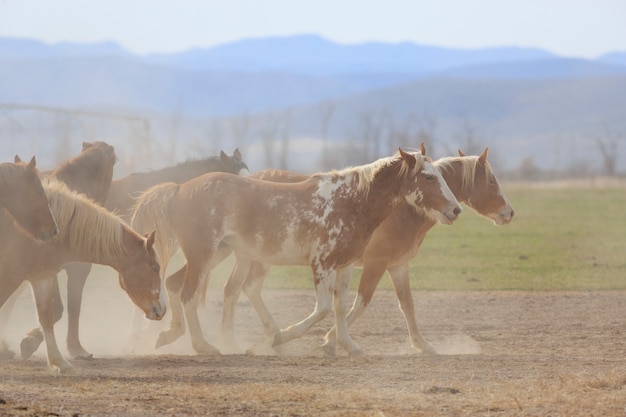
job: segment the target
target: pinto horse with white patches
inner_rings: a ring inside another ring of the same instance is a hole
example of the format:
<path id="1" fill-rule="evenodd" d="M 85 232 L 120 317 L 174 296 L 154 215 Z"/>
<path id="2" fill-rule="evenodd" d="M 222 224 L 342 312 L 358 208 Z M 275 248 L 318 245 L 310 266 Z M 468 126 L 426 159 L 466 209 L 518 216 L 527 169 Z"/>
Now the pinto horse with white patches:
<path id="1" fill-rule="evenodd" d="M 361 255 L 372 233 L 394 208 L 406 201 L 410 206 L 423 208 L 444 223 L 451 224 L 461 212 L 461 208 L 440 174 L 421 153 L 408 153 L 400 150 L 395 156 L 384 158 L 367 165 L 314 175 L 299 183 L 276 183 L 222 174 L 208 174 L 181 185 L 166 184 L 150 189 L 138 199 L 132 225 L 140 231 L 147 227 L 155 227 L 172 242 L 176 239 L 187 261 L 181 269 L 168 278 L 166 283 L 170 297 L 181 296 L 194 348 L 198 353 L 219 353 L 201 335 L 194 299 L 200 296 L 199 283 L 221 258 L 217 256 L 220 245 L 226 245 L 235 252 L 238 264 L 230 279 L 234 286 L 242 283 L 252 262 L 257 261 L 280 265 L 310 265 L 313 272 L 317 301 L 314 312 L 302 321 L 278 332 L 272 342 L 277 345 L 299 337 L 328 314 L 334 301 L 338 342 L 352 356 L 362 356 L 362 351 L 347 333 L 346 304 L 347 287 L 353 264 Z M 171 248 L 160 249 L 162 266 L 166 264 L 171 253 Z"/>
<path id="2" fill-rule="evenodd" d="M 436 353 L 435 348 L 420 335 L 415 317 L 413 300 L 409 284 L 409 263 L 416 255 L 428 231 L 436 224 L 437 220 L 422 211 L 417 211 L 407 203 L 396 208 L 382 223 L 373 234 L 357 264 L 363 267 L 356 297 L 347 318 L 348 324 L 352 324 L 366 309 L 381 278 L 387 272 L 391 279 L 402 311 L 405 317 L 411 342 L 416 349 L 428 353 Z M 434 161 L 433 165 L 440 171 L 456 198 L 498 225 L 510 224 L 514 215 L 514 211 L 487 160 L 488 148 L 479 156 L 466 156 L 459 150 L 459 157 L 447 157 Z M 261 297 L 262 284 L 270 266 L 255 262 L 251 267 L 248 276 L 242 286 L 244 292 L 259 315 L 267 335 L 272 335 L 279 330 L 270 314 Z M 232 343 L 235 302 L 239 295 L 238 289 L 227 284 L 224 291 L 224 313 L 222 327 L 222 339 Z M 266 170 L 255 174 L 254 177 L 269 181 L 288 182 L 303 181 L 307 176 L 278 170 Z M 326 335 L 324 350 L 329 354 L 334 355 L 336 350 L 335 328 Z"/>

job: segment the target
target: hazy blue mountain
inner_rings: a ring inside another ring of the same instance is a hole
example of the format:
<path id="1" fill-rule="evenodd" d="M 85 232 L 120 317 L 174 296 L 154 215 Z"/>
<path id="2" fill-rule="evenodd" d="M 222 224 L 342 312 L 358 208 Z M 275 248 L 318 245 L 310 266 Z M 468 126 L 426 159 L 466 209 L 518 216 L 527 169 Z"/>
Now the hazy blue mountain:
<path id="1" fill-rule="evenodd" d="M 105 42 L 84 44 L 64 42 L 53 44 L 47 44 L 38 40 L 15 38 L 0 38 L 0 59 L 38 59 L 55 58 L 71 56 L 108 56 L 129 57 L 132 55 L 114 42 Z"/>
<path id="2" fill-rule="evenodd" d="M 247 71 L 285 71 L 309 74 L 392 73 L 405 73 L 422 74 L 457 67 L 464 67 L 487 63 L 525 61 L 550 58 L 555 56 L 545 51 L 531 48 L 491 48 L 471 50 L 454 49 L 419 45 L 407 42 L 395 43 L 370 42 L 353 45 L 344 45 L 332 42 L 315 35 L 301 35 L 288 37 L 276 37 L 244 40 L 204 49 L 197 48 L 185 52 L 170 54 L 156 54 L 146 57 L 150 61 L 183 68 L 201 69 L 217 69 Z"/>
<path id="3" fill-rule="evenodd" d="M 626 66 L 626 52 L 612 52 L 614 53 L 610 53 L 600 56 L 597 61 L 609 64 Z"/>

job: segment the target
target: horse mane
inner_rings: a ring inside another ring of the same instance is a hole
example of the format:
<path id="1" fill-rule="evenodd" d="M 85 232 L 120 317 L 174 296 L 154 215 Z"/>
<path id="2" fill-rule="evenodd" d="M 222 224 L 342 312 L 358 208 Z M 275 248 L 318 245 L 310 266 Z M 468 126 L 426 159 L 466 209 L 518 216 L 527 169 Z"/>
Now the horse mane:
<path id="1" fill-rule="evenodd" d="M 345 176 L 356 175 L 358 181 L 357 192 L 367 194 L 376 176 L 381 170 L 398 162 L 403 162 L 399 152 L 391 156 L 381 158 L 371 163 L 359 166 L 349 167 L 339 170 L 333 170 L 330 174 L 341 176 Z M 421 169 L 423 162 L 427 157 L 423 157 L 419 152 L 407 152 L 416 157 L 417 162 L 410 172 L 407 164 L 402 163 L 397 178 L 401 178 L 408 174 L 414 173 Z"/>
<path id="2" fill-rule="evenodd" d="M 480 156 L 473 155 L 468 156 L 444 157 L 433 162 L 434 166 L 441 171 L 443 170 L 448 171 L 453 170 L 453 164 L 457 162 L 461 163 L 461 184 L 462 190 L 467 191 L 474 186 L 476 169 Z M 488 161 L 485 165 L 485 173 L 487 178 L 491 172 L 491 169 Z"/>
<path id="3" fill-rule="evenodd" d="M 108 259 L 125 256 L 122 238 L 122 227 L 123 221 L 92 200 L 82 194 L 77 193 L 69 189 L 64 183 L 51 178 L 41 180 L 49 200 L 51 210 L 55 217 L 60 231 L 59 239 L 69 239 L 69 249 L 85 252 L 95 256 Z"/>
<path id="4" fill-rule="evenodd" d="M 174 171 L 174 172 L 178 172 L 182 168 L 205 170 L 205 165 L 210 164 L 214 164 L 222 166 L 221 158 L 218 156 L 211 156 L 201 159 L 188 159 L 177 164 L 173 166 L 169 166 L 165 167 L 159 169 L 142 172 L 131 173 L 130 176 L 148 176 L 164 174 Z"/>

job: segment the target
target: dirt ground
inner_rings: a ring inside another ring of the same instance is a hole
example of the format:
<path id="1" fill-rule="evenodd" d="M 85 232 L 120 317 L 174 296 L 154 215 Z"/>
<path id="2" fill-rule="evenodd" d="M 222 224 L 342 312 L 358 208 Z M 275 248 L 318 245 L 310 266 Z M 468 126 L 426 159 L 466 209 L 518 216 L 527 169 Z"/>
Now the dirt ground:
<path id="1" fill-rule="evenodd" d="M 105 304 L 119 299 L 118 292 L 108 298 L 99 295 L 102 305 L 97 308 L 87 299 L 82 320 L 82 344 L 95 355 L 93 360 L 73 360 L 74 370 L 66 375 L 55 375 L 47 370 L 42 347 L 31 360 L 5 359 L 0 362 L 0 416 L 73 416 L 94 415 L 163 416 L 212 415 L 237 416 L 432 416 L 436 415 L 457 416 L 626 416 L 626 292 L 414 292 L 419 324 L 426 339 L 432 342 L 440 354 L 433 357 L 415 353 L 409 343 L 405 324 L 392 291 L 379 291 L 367 313 L 350 330 L 367 355 L 364 361 L 351 360 L 343 351 L 336 357 L 325 357 L 320 348 L 322 336 L 331 323 L 329 318 L 304 337 L 285 345 L 278 356 L 244 354 L 247 349 L 263 341 L 260 324 L 249 304 L 243 298 L 238 304 L 236 329 L 240 352 L 210 357 L 193 356 L 187 336 L 158 352 L 152 348 L 158 332 L 166 323 L 150 323 L 129 341 L 132 308 L 127 304 Z M 306 316 L 314 306 L 313 291 L 267 290 L 263 294 L 280 325 L 288 325 Z M 202 317 L 207 337 L 215 342 L 220 316 L 220 292 L 212 289 Z M 6 336 L 9 350 L 18 350 L 20 336 L 30 327 L 14 321 Z M 20 317 L 32 315 L 26 302 L 13 312 Z M 56 328 L 60 346 L 64 349 L 65 328 L 61 324 Z"/>

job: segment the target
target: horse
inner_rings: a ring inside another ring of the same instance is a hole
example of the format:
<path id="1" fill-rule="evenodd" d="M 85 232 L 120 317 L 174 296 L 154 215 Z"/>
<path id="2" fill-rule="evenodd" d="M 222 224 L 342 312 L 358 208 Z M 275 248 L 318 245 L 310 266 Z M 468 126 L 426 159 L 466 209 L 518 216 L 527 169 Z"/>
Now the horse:
<path id="1" fill-rule="evenodd" d="M 109 196 L 104 204 L 105 208 L 120 215 L 129 221 L 130 210 L 134 203 L 137 195 L 155 185 L 166 182 L 182 183 L 209 172 L 226 172 L 245 176 L 250 174 L 248 167 L 242 159 L 239 149 L 235 149 L 232 156 L 227 155 L 222 149 L 219 156 L 211 156 L 203 159 L 186 161 L 173 166 L 142 173 L 135 173 L 112 182 Z"/>
<path id="2" fill-rule="evenodd" d="M 97 195 L 86 193 L 110 211 L 119 215 L 122 219 L 129 220 L 129 211 L 137 194 L 154 185 L 167 181 L 184 182 L 207 172 L 227 172 L 240 175 L 249 175 L 249 169 L 243 160 L 239 150 L 235 149 L 231 157 L 222 150 L 219 156 L 211 156 L 203 159 L 186 161 L 173 166 L 142 173 L 134 173 L 111 182 L 109 177 L 109 186 L 105 192 Z M 66 342 L 69 354 L 73 359 L 80 358 L 88 359 L 93 357 L 81 344 L 79 334 L 79 321 L 83 290 L 91 268 L 91 264 L 75 263 L 65 267 L 68 276 L 67 293 L 68 323 L 68 330 Z M 43 336 L 38 329 L 33 329 L 21 343 L 21 354 L 23 358 L 29 357 L 38 347 L 43 340 Z M 57 314 L 58 319 L 61 319 L 62 306 L 57 296 L 57 305 L 60 309 Z M 71 176 L 62 176 L 69 180 Z M 58 176 L 58 172 L 51 175 Z"/>
<path id="3" fill-rule="evenodd" d="M 131 224 L 139 230 L 155 226 L 164 236 L 162 247 L 156 247 L 164 266 L 168 261 L 174 241 L 179 245 L 186 260 L 185 265 L 166 280 L 169 297 L 181 296 L 195 351 L 202 354 L 216 354 L 220 352 L 203 338 L 195 309 L 199 286 L 220 259 L 218 250 L 222 244 L 233 250 L 237 259 L 237 266 L 229 280 L 240 287 L 252 261 L 286 265 L 309 265 L 312 269 L 317 300 L 314 312 L 304 320 L 276 333 L 272 345 L 279 345 L 302 335 L 330 312 L 334 292 L 334 306 L 340 345 L 353 357 L 363 356 L 363 351 L 348 335 L 345 314 L 347 287 L 353 264 L 360 256 L 371 234 L 392 210 L 404 201 L 426 210 L 443 223 L 451 224 L 461 212 L 461 208 L 438 171 L 432 166 L 430 159 L 418 153 L 409 153 L 399 149 L 397 154 L 365 165 L 314 175 L 299 183 L 277 183 L 222 174 L 208 174 L 180 185 L 170 183 L 151 188 L 137 200 Z M 160 335 L 157 347 L 168 337 L 167 331 Z"/>
<path id="4" fill-rule="evenodd" d="M 365 311 L 382 276 L 387 272 L 391 278 L 401 310 L 404 315 L 412 345 L 417 351 L 433 354 L 437 353 L 434 347 L 421 336 L 415 319 L 414 306 L 409 283 L 409 263 L 416 255 L 428 231 L 436 224 L 437 220 L 420 210 L 416 211 L 409 204 L 402 204 L 393 210 L 374 232 L 357 264 L 362 267 L 358 290 L 352 307 L 347 316 L 349 326 Z M 481 215 L 490 219 L 497 225 L 505 225 L 512 221 L 514 211 L 487 160 L 488 148 L 479 156 L 466 156 L 459 149 L 457 157 L 446 157 L 432 162 L 441 174 L 459 202 L 464 203 Z M 232 344 L 235 305 L 241 289 L 247 296 L 263 323 L 265 334 L 271 336 L 279 330 L 261 297 L 262 283 L 269 270 L 269 265 L 257 262 L 253 264 L 242 286 L 237 287 L 227 284 L 224 289 L 224 300 L 222 330 L 222 338 Z M 276 170 L 266 170 L 255 174 L 255 178 L 272 181 L 288 182 L 303 181 L 307 176 Z M 336 355 L 336 332 L 334 327 L 325 335 L 324 351 L 330 355 Z"/>
<path id="5" fill-rule="evenodd" d="M 64 264 L 76 261 L 94 263 L 110 266 L 118 272 L 120 285 L 127 293 L 130 298 L 145 314 L 148 319 L 160 320 L 167 310 L 160 275 L 160 268 L 154 249 L 155 231 L 145 237 L 132 230 L 126 223 L 83 195 L 70 190 L 62 183 L 53 179 L 44 180 L 44 187 L 61 232 L 60 236 L 52 242 L 37 244 L 23 236 L 4 213 L 0 213 L 0 224 L 4 231 L 3 238 L 0 242 L 0 307 L 14 290 L 27 279 L 33 287 L 39 321 L 42 327 L 47 349 L 47 361 L 50 368 L 62 373 L 73 367 L 61 354 L 55 341 L 52 299 L 50 292 L 54 290 L 49 277 L 58 273 Z"/>
<path id="6" fill-rule="evenodd" d="M 36 167 L 36 160 L 33 155 L 29 163 L 22 162 L 19 157 L 15 156 L 14 163 L 0 163 L 0 207 L 8 211 L 22 230 L 34 239 L 46 242 L 53 241 L 59 234 L 59 230 L 55 220 L 50 210 L 47 198 L 42 186 L 38 171 Z"/>
<path id="7" fill-rule="evenodd" d="M 48 178 L 54 178 L 64 183 L 71 189 L 88 197 L 95 202 L 102 205 L 107 198 L 111 184 L 116 157 L 114 147 L 102 141 L 83 142 L 80 154 L 60 164 L 56 169 L 44 172 L 43 175 Z M 25 359 L 31 356 L 44 339 L 41 329 L 37 328 L 30 331 L 21 343 L 21 355 Z M 68 349 L 73 358 L 80 356 L 74 353 L 84 351 L 79 341 L 77 345 L 71 342 L 78 338 L 71 333 L 78 330 L 78 322 L 72 324 L 73 315 L 68 314 L 68 319 L 71 323 L 68 327 Z M 76 275 L 88 274 L 91 268 L 91 264 L 85 263 L 71 263 L 64 266 L 69 280 L 74 280 Z M 18 290 L 7 302 L 4 309 L 3 321 L 7 321 L 10 312 L 20 293 Z M 55 291 L 53 295 L 57 321 L 61 319 L 63 308 L 59 292 Z M 71 301 L 73 297 L 69 296 L 68 309 L 73 312 L 74 305 Z M 50 285 L 58 287 L 56 275 Z M 71 293 L 71 284 L 68 284 L 68 293 Z"/>

